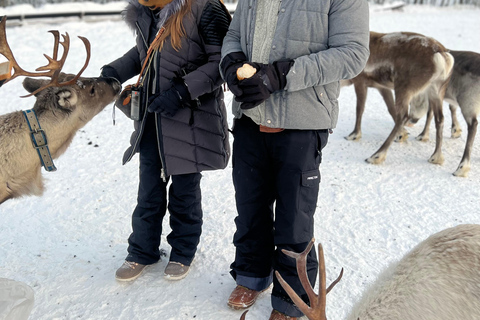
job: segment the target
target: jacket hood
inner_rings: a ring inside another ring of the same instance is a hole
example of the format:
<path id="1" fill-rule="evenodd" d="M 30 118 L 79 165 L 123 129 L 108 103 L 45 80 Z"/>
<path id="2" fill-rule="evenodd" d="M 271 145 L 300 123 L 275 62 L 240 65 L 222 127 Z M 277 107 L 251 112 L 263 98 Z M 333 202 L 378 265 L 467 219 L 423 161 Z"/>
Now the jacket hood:
<path id="1" fill-rule="evenodd" d="M 136 0 L 129 0 L 126 9 L 122 13 L 125 21 L 130 28 L 134 31 L 136 30 L 136 23 L 140 17 L 150 10 L 146 7 L 142 5 Z M 158 12 L 157 17 L 158 18 L 157 27 L 159 29 L 164 25 L 168 18 L 177 13 L 185 4 L 187 0 L 173 0 Z"/>

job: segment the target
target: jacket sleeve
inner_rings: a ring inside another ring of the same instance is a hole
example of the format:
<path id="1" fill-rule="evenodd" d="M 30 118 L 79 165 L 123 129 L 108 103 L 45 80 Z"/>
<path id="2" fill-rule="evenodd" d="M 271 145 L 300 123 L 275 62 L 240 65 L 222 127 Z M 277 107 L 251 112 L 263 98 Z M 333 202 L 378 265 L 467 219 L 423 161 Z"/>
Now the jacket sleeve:
<path id="1" fill-rule="evenodd" d="M 293 66 L 287 76 L 287 84 L 285 89 L 288 91 L 298 91 L 309 87 L 326 84 L 338 81 L 342 79 L 351 79 L 361 72 L 365 66 L 369 56 L 369 12 L 368 5 L 366 0 L 345 0 L 343 1 L 332 1 L 329 14 L 328 49 L 320 52 L 296 58 Z"/>
<path id="2" fill-rule="evenodd" d="M 137 47 L 134 47 L 131 49 L 121 57 L 106 65 L 101 68 L 109 67 L 114 69 L 119 78 L 118 79 L 122 84 L 126 81 L 135 76 L 139 74 L 141 70 L 141 64 Z"/>
<path id="3" fill-rule="evenodd" d="M 203 65 L 199 67 L 194 71 L 183 77 L 189 92 L 192 99 L 195 99 L 203 94 L 211 92 L 218 88 L 224 82 L 220 75 L 219 66 L 222 43 L 229 26 L 231 19 L 230 15 L 228 11 L 220 0 L 209 0 L 203 10 L 198 27 L 200 36 L 202 37 L 207 57 L 207 62 Z"/>
<path id="4" fill-rule="evenodd" d="M 221 51 L 221 61 L 229 54 L 235 52 L 243 52 L 247 57 L 247 53 L 242 47 L 241 42 L 240 27 L 242 23 L 245 23 L 244 18 L 244 0 L 238 0 L 234 15 L 231 22 L 227 33 L 224 39 Z M 225 76 L 223 73 L 222 76 L 225 80 Z"/>

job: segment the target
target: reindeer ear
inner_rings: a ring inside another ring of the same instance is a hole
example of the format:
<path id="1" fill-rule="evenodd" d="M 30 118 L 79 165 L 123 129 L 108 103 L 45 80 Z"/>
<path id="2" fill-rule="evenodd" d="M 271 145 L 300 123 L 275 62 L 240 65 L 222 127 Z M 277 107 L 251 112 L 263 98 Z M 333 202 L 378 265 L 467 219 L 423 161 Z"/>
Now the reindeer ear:
<path id="1" fill-rule="evenodd" d="M 30 93 L 34 92 L 36 90 L 50 82 L 47 80 L 45 80 L 27 77 L 27 78 L 24 79 L 23 84 L 24 88 Z M 35 96 L 36 96 L 39 94 L 37 93 Z"/>
<path id="2" fill-rule="evenodd" d="M 75 106 L 78 100 L 78 97 L 75 90 L 63 89 L 56 93 L 57 101 L 58 105 L 59 105 L 63 108 L 69 109 Z"/>
<path id="3" fill-rule="evenodd" d="M 75 75 L 73 74 L 69 74 L 62 72 L 61 72 L 58 77 L 58 80 L 61 84 L 61 82 L 65 82 L 69 81 L 75 77 Z"/>

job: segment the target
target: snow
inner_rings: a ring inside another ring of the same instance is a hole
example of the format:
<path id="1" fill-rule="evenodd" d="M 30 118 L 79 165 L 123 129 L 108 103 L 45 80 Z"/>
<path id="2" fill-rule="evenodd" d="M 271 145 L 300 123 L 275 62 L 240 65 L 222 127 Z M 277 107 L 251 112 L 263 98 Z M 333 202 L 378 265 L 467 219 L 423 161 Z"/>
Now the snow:
<path id="1" fill-rule="evenodd" d="M 148 268 L 142 276 L 132 283 L 118 283 L 113 274 L 126 257 L 127 239 L 131 231 L 130 218 L 135 204 L 138 179 L 138 155 L 124 167 L 120 162 L 128 143 L 133 124 L 120 112 L 116 111 L 116 125 L 112 126 L 112 109 L 111 105 L 78 132 L 68 151 L 54 162 L 59 170 L 51 174 L 43 171 L 47 189 L 43 197 L 26 197 L 5 202 L 0 208 L 0 277 L 24 282 L 34 289 L 35 303 L 30 319 L 41 320 L 68 319 L 177 319 L 240 319 L 241 312 L 228 309 L 226 301 L 235 284 L 228 271 L 234 255 L 232 240 L 236 214 L 230 164 L 224 171 L 205 172 L 202 181 L 204 220 L 203 235 L 190 274 L 180 282 L 168 282 L 162 276 L 168 257 Z M 419 242 L 435 232 L 463 223 L 479 223 L 480 173 L 480 136 L 475 142 L 472 155 L 472 169 L 467 179 L 452 176 L 460 161 L 464 148 L 467 129 L 461 114 L 462 138 L 450 139 L 450 114 L 445 103 L 444 166 L 433 165 L 427 162 L 434 149 L 434 129 L 432 125 L 429 142 L 424 143 L 414 140 L 423 128 L 423 120 L 410 130 L 410 137 L 406 143 L 393 143 L 383 165 L 368 165 L 364 160 L 378 149 L 394 126 L 379 93 L 371 89 L 363 119 L 363 137 L 358 143 L 343 139 L 353 130 L 355 115 L 355 96 L 352 86 L 341 91 L 339 122 L 324 152 L 321 168 L 322 178 L 316 215 L 315 240 L 323 244 L 326 256 L 327 282 L 333 281 L 342 267 L 346 270 L 343 279 L 328 296 L 327 313 L 329 319 L 343 319 L 364 291 L 389 264 L 399 259 Z M 64 70 L 75 73 L 82 67 L 85 56 L 83 45 L 77 36 L 86 36 L 92 45 L 92 58 L 84 76 L 98 76 L 101 66 L 117 58 L 135 44 L 133 34 L 122 21 L 106 20 L 100 22 L 70 21 L 59 24 L 25 22 L 22 27 L 7 27 L 7 37 L 20 65 L 29 71 L 47 63 L 42 53 L 52 54 L 53 37 L 46 31 L 54 29 L 70 33 L 72 48 Z M 480 10 L 474 7 L 460 6 L 441 8 L 426 6 L 405 6 L 403 10 L 389 11 L 371 10 L 371 29 L 378 32 L 412 31 L 435 37 L 450 49 L 480 51 Z M 34 98 L 18 98 L 26 93 L 21 84 L 22 79 L 17 79 L 1 87 L 0 114 L 33 107 Z M 262 294 L 248 314 L 247 319 L 267 319 L 271 309 L 269 294 Z M 161 248 L 169 252 L 166 236 L 169 232 L 168 219 L 165 219 Z M 16 12 L 16 7 L 0 8 L 0 15 Z M 229 106 L 233 95 L 227 91 L 225 100 Z M 87 9 L 91 4 L 84 2 L 82 6 Z"/>

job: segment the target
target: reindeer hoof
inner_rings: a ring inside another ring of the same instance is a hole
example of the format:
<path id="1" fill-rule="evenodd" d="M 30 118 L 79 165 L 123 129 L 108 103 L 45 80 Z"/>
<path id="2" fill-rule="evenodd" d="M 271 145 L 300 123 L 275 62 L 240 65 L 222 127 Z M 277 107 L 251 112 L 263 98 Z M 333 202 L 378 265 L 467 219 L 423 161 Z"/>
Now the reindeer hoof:
<path id="1" fill-rule="evenodd" d="M 369 158 L 368 157 L 365 161 L 368 163 L 373 164 L 379 164 L 383 163 L 385 159 L 385 155 L 379 154 L 375 155 L 374 155 Z"/>
<path id="2" fill-rule="evenodd" d="M 361 139 L 362 135 L 361 133 L 352 133 L 345 137 L 346 140 L 353 141 L 357 141 Z"/>
<path id="3" fill-rule="evenodd" d="M 443 155 L 432 155 L 428 161 L 433 164 L 435 164 L 442 165 L 444 161 L 444 159 Z"/>
<path id="4" fill-rule="evenodd" d="M 420 135 L 416 137 L 416 140 L 423 142 L 425 142 L 429 141 L 429 136 L 421 135 Z"/>
<path id="5" fill-rule="evenodd" d="M 405 142 L 408 138 L 409 135 L 406 131 L 402 133 L 395 138 L 395 142 Z"/>
<path id="6" fill-rule="evenodd" d="M 457 169 L 453 174 L 454 176 L 461 177 L 467 177 L 470 170 L 470 166 L 464 165 L 460 165 Z"/>
<path id="7" fill-rule="evenodd" d="M 460 128 L 458 129 L 452 128 L 451 133 L 451 137 L 452 139 L 456 139 L 460 137 L 461 137 L 462 130 Z"/>

